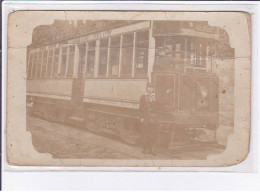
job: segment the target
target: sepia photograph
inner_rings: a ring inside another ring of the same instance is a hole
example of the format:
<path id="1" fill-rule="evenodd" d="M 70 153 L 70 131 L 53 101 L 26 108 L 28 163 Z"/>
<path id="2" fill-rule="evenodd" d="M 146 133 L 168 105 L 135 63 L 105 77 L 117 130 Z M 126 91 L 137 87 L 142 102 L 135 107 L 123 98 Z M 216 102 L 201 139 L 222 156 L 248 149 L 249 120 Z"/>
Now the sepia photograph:
<path id="1" fill-rule="evenodd" d="M 79 12 L 67 11 L 20 11 L 9 14 L 8 51 L 8 100 L 7 145 L 8 162 L 12 165 L 53 166 L 171 166 L 228 166 L 237 164 L 243 161 L 249 152 L 250 136 L 250 75 L 251 63 L 250 16 L 244 13 L 226 12 L 121 12 L 83 11 Z M 12 117 L 15 113 L 19 114 L 14 121 Z M 27 19 L 33 18 L 29 24 Z M 19 56 L 25 60 L 18 60 Z M 10 105 L 13 100 L 17 102 Z"/>

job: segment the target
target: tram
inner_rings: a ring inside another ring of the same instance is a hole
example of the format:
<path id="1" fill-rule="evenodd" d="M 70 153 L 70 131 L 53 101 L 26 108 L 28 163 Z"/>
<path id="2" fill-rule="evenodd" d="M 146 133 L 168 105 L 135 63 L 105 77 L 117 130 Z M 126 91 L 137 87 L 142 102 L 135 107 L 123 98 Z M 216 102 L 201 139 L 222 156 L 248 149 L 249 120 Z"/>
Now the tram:
<path id="1" fill-rule="evenodd" d="M 55 20 L 53 25 L 39 26 L 34 29 L 32 43 L 27 49 L 27 98 L 28 112 L 53 121 L 72 124 L 97 133 L 106 133 L 120 137 L 125 142 L 132 144 L 137 144 L 141 137 L 139 104 L 141 95 L 145 95 L 147 83 L 152 83 L 155 91 L 155 99 L 160 105 L 156 111 L 159 123 L 158 131 L 164 142 L 169 145 L 173 143 L 193 140 L 204 141 L 215 141 L 215 133 L 219 123 L 219 80 L 218 69 L 219 61 L 224 57 L 234 57 L 234 50 L 230 47 L 226 31 L 218 27 L 210 26 L 204 21 L 88 21 L 77 21 L 77 24 L 72 22 Z"/>

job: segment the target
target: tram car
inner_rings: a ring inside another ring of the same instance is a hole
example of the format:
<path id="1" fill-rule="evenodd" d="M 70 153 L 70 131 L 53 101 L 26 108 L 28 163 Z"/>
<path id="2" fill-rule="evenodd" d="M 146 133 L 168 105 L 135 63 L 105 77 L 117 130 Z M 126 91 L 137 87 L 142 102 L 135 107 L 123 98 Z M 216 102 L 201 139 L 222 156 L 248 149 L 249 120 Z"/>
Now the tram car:
<path id="1" fill-rule="evenodd" d="M 201 21 L 82 21 L 72 22 L 55 20 L 52 25 L 38 26 L 33 30 L 32 44 L 27 47 L 27 106 L 28 112 L 52 121 L 72 124 L 97 133 L 106 133 L 120 137 L 126 143 L 137 144 L 141 136 L 139 103 L 140 97 L 146 93 L 146 85 L 151 82 L 154 88 L 155 98 L 159 105 L 155 111 L 157 116 L 159 135 L 166 144 L 170 145 L 175 142 L 191 141 L 215 141 L 216 130 L 219 123 L 219 81 L 218 68 L 219 62 L 222 58 L 234 56 L 234 50 L 230 47 L 226 31 L 218 27 L 209 26 L 207 22 Z"/>

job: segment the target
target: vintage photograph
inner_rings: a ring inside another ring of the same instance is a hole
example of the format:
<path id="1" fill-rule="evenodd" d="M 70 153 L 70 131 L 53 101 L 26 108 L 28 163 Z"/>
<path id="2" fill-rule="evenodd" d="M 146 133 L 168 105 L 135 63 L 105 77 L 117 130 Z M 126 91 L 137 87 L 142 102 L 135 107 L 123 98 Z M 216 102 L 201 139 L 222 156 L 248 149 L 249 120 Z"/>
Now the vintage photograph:
<path id="1" fill-rule="evenodd" d="M 246 43 L 250 46 L 250 19 L 246 14 L 238 13 L 244 19 L 248 22 L 244 30 L 248 30 L 248 37 L 241 37 L 237 34 L 228 33 L 234 24 L 232 20 L 237 13 L 229 13 L 231 17 L 223 16 L 219 12 L 219 18 L 209 13 L 204 18 L 202 13 L 189 13 L 191 17 L 187 17 L 187 13 L 177 13 L 171 12 L 168 19 L 161 19 L 155 16 L 163 13 L 150 14 L 150 18 L 134 17 L 127 19 L 128 12 L 124 12 L 122 19 L 113 17 L 102 16 L 102 12 L 95 12 L 96 19 L 89 19 L 85 17 L 73 19 L 53 17 L 52 22 L 33 26 L 29 43 L 25 45 L 26 62 L 24 66 L 25 74 L 25 94 L 24 110 L 26 133 L 30 134 L 31 144 L 37 154 L 47 154 L 50 160 L 92 160 L 104 161 L 109 160 L 109 164 L 97 163 L 98 166 L 153 166 L 149 163 L 143 163 L 119 164 L 126 160 L 143 161 L 187 161 L 176 166 L 223 166 L 233 164 L 233 161 L 222 161 L 222 164 L 207 163 L 208 157 L 222 155 L 226 150 L 228 144 L 237 141 L 233 138 L 235 121 L 235 71 L 239 66 L 241 58 L 246 59 L 245 68 L 250 70 L 250 56 L 246 57 L 237 55 L 237 49 L 231 41 L 248 38 Z M 247 134 L 248 141 L 239 143 L 244 151 L 248 153 L 250 125 L 243 129 Z M 214 20 L 220 21 L 225 18 L 230 21 L 230 26 L 214 25 Z M 70 166 L 70 162 L 58 164 L 54 162 L 54 165 Z M 247 86 L 250 90 L 250 74 L 245 78 L 249 81 Z M 250 114 L 246 112 L 247 120 L 250 124 Z M 248 104 L 250 110 L 250 97 L 247 92 Z M 237 164 L 246 158 L 238 157 Z M 174 162 L 164 164 L 168 166 L 175 166 Z M 49 161 L 39 165 L 52 165 Z M 175 13 L 178 17 L 170 19 Z M 15 19 L 9 25 L 15 25 Z M 8 155 L 11 162 L 13 155 Z M 92 13 L 86 11 L 87 16 Z M 203 16 L 198 19 L 197 14 Z M 94 161 L 90 166 L 96 165 Z M 18 38 L 23 39 L 23 34 Z"/>

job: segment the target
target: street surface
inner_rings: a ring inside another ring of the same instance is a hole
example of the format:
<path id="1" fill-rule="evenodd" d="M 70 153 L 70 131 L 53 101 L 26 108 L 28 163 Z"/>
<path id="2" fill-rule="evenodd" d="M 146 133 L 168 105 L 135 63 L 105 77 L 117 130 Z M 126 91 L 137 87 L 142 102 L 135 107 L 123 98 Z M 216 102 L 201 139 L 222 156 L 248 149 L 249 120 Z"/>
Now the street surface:
<path id="1" fill-rule="evenodd" d="M 148 154 L 142 154 L 142 150 L 141 147 L 125 144 L 119 139 L 103 135 L 96 134 L 89 131 L 65 125 L 47 121 L 42 119 L 30 116 L 27 116 L 27 130 L 31 132 L 33 145 L 36 150 L 41 153 L 48 153 L 52 154 L 53 158 L 88 159 L 100 158 L 107 159 L 185 159 L 189 160 L 194 159 L 206 159 L 208 155 L 220 153 L 225 149 L 222 146 L 214 144 L 194 144 L 178 146 L 170 149 L 159 147 L 155 147 L 156 156 Z"/>

